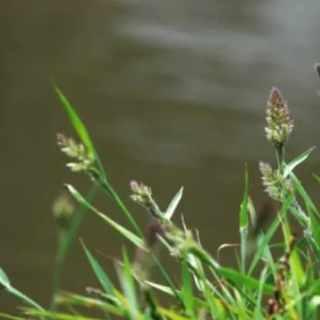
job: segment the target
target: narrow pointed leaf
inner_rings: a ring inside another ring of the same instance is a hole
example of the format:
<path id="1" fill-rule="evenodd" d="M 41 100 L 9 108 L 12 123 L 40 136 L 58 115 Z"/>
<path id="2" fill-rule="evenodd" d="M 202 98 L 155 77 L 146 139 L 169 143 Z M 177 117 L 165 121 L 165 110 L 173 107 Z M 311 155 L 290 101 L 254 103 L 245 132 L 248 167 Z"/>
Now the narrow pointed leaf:
<path id="1" fill-rule="evenodd" d="M 111 219 L 107 216 L 99 211 L 86 201 L 84 197 L 74 188 L 70 185 L 67 185 L 67 189 L 68 188 L 70 192 L 79 203 L 80 204 L 86 207 L 92 211 L 106 222 L 121 234 L 135 245 L 142 249 L 146 250 L 146 248 L 143 239 L 139 237 L 129 230 L 125 228 Z"/>
<path id="2" fill-rule="evenodd" d="M 43 309 L 40 305 L 24 294 L 18 290 L 13 287 L 12 286 L 8 277 L 1 267 L 0 269 L 0 292 L 2 290 L 19 300 L 22 301 L 28 305 L 39 310 L 43 310 Z"/>
<path id="3" fill-rule="evenodd" d="M 0 318 L 12 320 L 26 320 L 25 318 L 21 317 L 13 316 L 8 314 L 2 313 L 0 311 Z"/>
<path id="4" fill-rule="evenodd" d="M 96 276 L 106 293 L 107 293 L 112 296 L 114 295 L 113 288 L 113 286 L 109 278 L 100 265 L 90 252 L 86 247 L 82 240 L 81 239 L 81 243 L 86 255 L 93 270 Z"/>
<path id="5" fill-rule="evenodd" d="M 257 280 L 251 277 L 232 269 L 223 267 L 220 267 L 217 272 L 222 277 L 228 281 L 235 285 L 241 284 L 243 286 L 249 288 L 247 289 L 259 290 L 260 286 L 260 282 Z M 272 285 L 264 284 L 262 289 L 264 293 L 272 294 L 274 290 Z"/>
<path id="6" fill-rule="evenodd" d="M 179 203 L 180 202 L 183 195 L 183 186 L 174 197 L 168 207 L 165 214 L 166 218 L 170 220 L 172 217 Z"/>
<path id="7" fill-rule="evenodd" d="M 293 193 L 292 195 L 288 197 L 288 198 L 281 209 L 281 210 L 279 214 L 272 223 L 268 230 L 266 234 L 262 236 L 261 242 L 260 242 L 256 252 L 252 260 L 249 270 L 248 274 L 251 274 L 254 270 L 259 260 L 264 256 L 264 252 L 266 249 L 269 250 L 268 245 L 270 241 L 274 235 L 279 226 L 280 226 L 281 220 L 283 217 L 287 212 L 291 204 L 294 197 Z"/>
<path id="8" fill-rule="evenodd" d="M 297 157 L 292 161 L 289 164 L 285 165 L 284 173 L 284 177 L 287 177 L 292 171 L 293 173 L 294 168 L 296 167 L 307 159 L 311 153 L 315 148 L 316 147 L 313 147 L 311 148 Z"/>
<path id="9" fill-rule="evenodd" d="M 55 87 L 56 93 L 57 93 L 60 100 L 69 118 L 69 119 L 80 138 L 83 143 L 89 151 L 94 157 L 99 167 L 100 171 L 103 175 L 105 178 L 105 174 L 98 155 L 94 147 L 93 143 L 89 134 L 84 124 L 66 97 L 56 85 Z"/>
<path id="10" fill-rule="evenodd" d="M 184 305 L 185 305 L 187 314 L 192 317 L 193 315 L 193 297 L 192 280 L 187 261 L 187 257 L 185 257 L 182 262 L 182 289 Z"/>
<path id="11" fill-rule="evenodd" d="M 240 215 L 240 226 L 241 248 L 241 267 L 243 272 L 245 271 L 246 261 L 247 252 L 248 232 L 248 220 L 249 222 L 248 215 L 249 193 L 249 180 L 247 166 L 245 169 L 245 189 L 243 199 L 241 206 Z"/>
<path id="12" fill-rule="evenodd" d="M 320 216 L 319 212 L 311 199 L 304 188 L 302 184 L 298 179 L 292 171 L 290 174 L 290 177 L 292 180 L 295 188 L 301 196 L 305 202 L 306 206 L 313 210 L 318 216 Z"/>
<path id="13" fill-rule="evenodd" d="M 10 286 L 10 281 L 6 274 L 3 270 L 4 269 L 0 268 L 0 288 L 2 287 L 6 287 Z"/>
<path id="14" fill-rule="evenodd" d="M 74 219 L 71 226 L 67 232 L 66 235 L 58 249 L 57 256 L 58 261 L 63 261 L 66 259 L 72 245 L 85 219 L 87 207 L 83 206 L 81 206 L 76 210 Z M 95 184 L 90 190 L 88 194 L 85 199 L 90 205 L 98 193 L 98 189 L 99 189 Z"/>
<path id="15" fill-rule="evenodd" d="M 117 270 L 122 289 L 127 299 L 129 306 L 129 314 L 131 319 L 133 320 L 138 319 L 139 311 L 139 306 L 138 302 L 137 295 L 135 288 L 134 278 L 132 274 L 131 266 L 129 260 L 129 259 L 125 250 L 123 250 L 123 266 L 118 265 Z"/>

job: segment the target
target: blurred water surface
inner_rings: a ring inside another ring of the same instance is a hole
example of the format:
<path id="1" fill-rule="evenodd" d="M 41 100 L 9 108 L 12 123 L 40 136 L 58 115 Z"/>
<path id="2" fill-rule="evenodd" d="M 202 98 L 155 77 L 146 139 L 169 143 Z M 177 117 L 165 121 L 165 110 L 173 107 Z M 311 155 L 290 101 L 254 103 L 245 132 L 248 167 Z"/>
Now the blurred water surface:
<path id="1" fill-rule="evenodd" d="M 51 215 L 51 203 L 61 190 L 64 182 L 74 183 L 84 193 L 90 185 L 87 178 L 69 173 L 64 166 L 66 160 L 55 145 L 56 132 L 73 133 L 53 91 L 51 80 L 55 81 L 67 95 L 86 123 L 108 172 L 108 176 L 143 225 L 147 220 L 143 212 L 130 203 L 128 182 L 134 178 L 152 185 L 156 199 L 164 208 L 181 185 L 185 185 L 185 198 L 178 211 L 184 214 L 187 224 L 200 230 L 202 243 L 214 253 L 220 243 L 237 241 L 238 210 L 243 191 L 244 162 L 249 163 L 251 193 L 258 207 L 264 201 L 257 168 L 259 160 L 273 161 L 272 150 L 265 140 L 263 131 L 266 100 L 270 88 L 275 85 L 280 87 L 289 102 L 296 126 L 288 147 L 288 156 L 294 156 L 311 146 L 319 144 L 320 99 L 315 93 L 320 84 L 312 69 L 314 63 L 320 59 L 320 4 L 319 0 L 244 1 L 140 0 L 132 1 L 72 0 L 68 1 L 10 0 L 2 3 L 0 14 L 0 142 L 1 146 L 0 185 L 1 190 L 0 263 L 17 287 L 47 306 L 49 300 L 57 233 Z M 81 233 L 91 250 L 99 250 L 111 256 L 117 256 L 122 243 L 118 235 L 90 215 Z M 85 285 L 97 285 L 77 243 L 64 270 L 64 289 L 83 292 Z M 319 171 L 320 152 L 315 151 L 313 156 L 299 172 L 309 189 L 315 187 L 309 173 Z M 126 222 L 109 200 L 100 196 L 96 205 L 120 221 Z M 11 311 L 16 304 L 7 297 L 0 295 L 0 311 Z M 112 261 L 100 254 L 103 265 L 112 273 Z M 230 261 L 230 251 L 223 254 L 225 261 Z"/>

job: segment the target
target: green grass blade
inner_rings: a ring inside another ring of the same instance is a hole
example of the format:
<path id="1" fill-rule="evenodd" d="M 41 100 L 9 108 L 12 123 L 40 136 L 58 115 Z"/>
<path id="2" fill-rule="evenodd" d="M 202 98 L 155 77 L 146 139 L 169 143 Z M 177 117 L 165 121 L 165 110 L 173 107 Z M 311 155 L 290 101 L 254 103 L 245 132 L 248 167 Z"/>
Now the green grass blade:
<path id="1" fill-rule="evenodd" d="M 86 255 L 93 270 L 96 276 L 106 293 L 107 293 L 111 296 L 114 296 L 114 292 L 113 287 L 114 287 L 111 281 L 98 262 L 86 247 L 83 241 L 81 239 L 81 243 Z"/>
<path id="2" fill-rule="evenodd" d="M 100 320 L 97 318 L 93 318 L 85 316 L 82 316 L 78 314 L 75 315 L 66 313 L 56 313 L 48 311 L 28 310 L 27 311 L 29 316 L 38 318 L 39 317 L 44 317 L 48 319 L 67 320 Z M 30 318 L 31 317 L 27 318 L 30 319 Z"/>
<path id="3" fill-rule="evenodd" d="M 248 273 L 250 275 L 254 270 L 258 262 L 263 256 L 264 250 L 268 249 L 268 245 L 270 241 L 274 235 L 279 226 L 281 222 L 281 220 L 287 212 L 289 208 L 292 203 L 294 196 L 293 194 L 288 197 L 288 198 L 283 205 L 279 214 L 272 223 L 268 230 L 266 234 L 262 236 L 262 239 L 252 260 Z"/>
<path id="4" fill-rule="evenodd" d="M 143 320 L 152 320 L 151 312 L 149 308 L 146 308 L 144 312 Z"/>
<path id="5" fill-rule="evenodd" d="M 82 225 L 85 218 L 85 215 L 87 208 L 86 206 L 80 206 L 76 212 L 75 213 L 75 217 L 72 224 L 71 228 L 69 229 L 65 238 L 63 242 L 59 247 L 58 251 L 57 256 L 58 261 L 64 261 L 66 258 L 73 242 L 75 238 L 78 233 L 81 226 Z M 96 196 L 97 196 L 99 188 L 97 186 L 93 186 L 88 193 L 88 194 L 85 199 L 87 203 L 91 204 Z"/>
<path id="6" fill-rule="evenodd" d="M 129 305 L 129 314 L 131 319 L 134 320 L 138 319 L 139 311 L 139 305 L 137 297 L 137 293 L 135 289 L 134 277 L 133 277 L 130 264 L 129 259 L 125 250 L 123 250 L 123 266 L 118 265 L 117 270 L 121 286 L 126 297 Z"/>
<path id="7" fill-rule="evenodd" d="M 80 138 L 81 140 L 88 150 L 94 157 L 98 165 L 100 172 L 103 176 L 105 179 L 105 173 L 97 152 L 94 146 L 91 138 L 84 124 L 66 97 L 56 85 L 54 85 L 57 94 L 69 118 L 69 119 Z"/>
<path id="8" fill-rule="evenodd" d="M 8 293 L 17 299 L 24 302 L 25 303 L 30 306 L 37 309 L 38 310 L 44 310 L 39 304 L 24 294 L 18 290 L 12 287 L 8 287 L 7 290 Z"/>
<path id="9" fill-rule="evenodd" d="M 253 290 L 259 290 L 260 286 L 260 282 L 257 280 L 251 277 L 232 269 L 223 267 L 220 267 L 217 271 L 219 275 L 234 285 L 240 285 Z M 272 294 L 274 290 L 272 286 L 264 283 L 263 288 L 263 292 L 265 293 Z"/>
<path id="10" fill-rule="evenodd" d="M 12 320 L 26 320 L 27 318 L 20 317 L 14 316 L 8 314 L 2 313 L 0 313 L 0 318 L 2 318 Z"/>
<path id="11" fill-rule="evenodd" d="M 250 240 L 249 245 L 249 255 L 251 255 L 255 250 L 256 252 L 256 248 L 259 248 L 265 236 L 265 233 L 261 230 L 258 235 L 253 235 Z M 270 248 L 271 250 L 270 246 L 266 246 L 262 254 L 262 259 L 263 259 L 270 262 L 270 265 L 274 275 L 275 275 L 275 269 L 273 268 L 274 264 L 273 258 Z M 249 196 L 248 212 L 249 211 L 250 216 L 252 225 L 256 228 L 257 219 L 257 215 L 252 201 Z M 249 272 L 250 276 L 251 272 Z"/>
<path id="12" fill-rule="evenodd" d="M 223 306 L 221 301 L 225 302 L 224 303 L 225 307 L 227 303 L 225 299 L 217 289 L 212 284 L 209 280 L 204 273 L 204 271 L 201 262 L 197 259 L 195 259 L 195 264 L 198 264 L 198 267 L 196 267 L 198 274 L 199 279 L 198 280 L 200 283 L 201 291 L 209 307 L 210 312 L 212 317 L 212 319 L 224 319 L 225 317 L 225 310 Z"/>
<path id="13" fill-rule="evenodd" d="M 174 296 L 180 304 L 185 309 L 184 304 L 180 296 L 180 295 L 175 287 L 174 283 L 173 283 L 168 274 L 165 270 L 158 258 L 154 255 L 153 256 L 154 260 L 159 269 L 161 274 L 171 290 L 170 294 Z"/>
<path id="14" fill-rule="evenodd" d="M 285 165 L 284 173 L 283 174 L 285 179 L 295 168 L 296 167 L 307 159 L 312 152 L 315 148 L 316 147 L 313 147 L 311 148 L 297 157 L 292 161 L 289 164 Z"/>
<path id="15" fill-rule="evenodd" d="M 241 206 L 240 215 L 240 226 L 241 248 L 241 267 L 243 272 L 245 272 L 246 264 L 247 251 L 248 237 L 248 221 L 249 223 L 248 214 L 249 192 L 249 180 L 247 167 L 245 167 L 245 187 L 243 199 Z"/>
<path id="16" fill-rule="evenodd" d="M 13 287 L 12 286 L 8 277 L 2 268 L 0 268 L 0 292 L 3 291 L 7 293 L 17 299 L 24 302 L 26 304 L 39 310 L 43 310 L 43 309 L 40 305 L 24 294 L 18 290 Z"/>
<path id="17" fill-rule="evenodd" d="M 187 257 L 184 257 L 183 261 L 182 262 L 182 295 L 185 307 L 186 307 L 186 313 L 191 317 L 195 316 L 194 315 L 193 308 L 194 308 L 193 301 L 193 296 L 192 279 L 188 266 Z"/>
<path id="18" fill-rule="evenodd" d="M 174 291 L 171 287 L 164 285 L 159 284 L 151 281 L 145 281 L 145 283 L 149 285 L 149 286 L 154 288 L 164 293 L 173 297 L 176 297 L 176 295 Z M 178 291 L 176 291 L 180 294 L 178 295 L 182 294 Z"/>
<path id="19" fill-rule="evenodd" d="M 292 234 L 289 223 L 288 218 L 289 217 L 284 216 L 282 220 L 283 221 L 282 225 L 283 233 L 287 249 L 287 251 L 291 250 L 289 259 L 290 261 L 290 265 L 292 274 L 292 278 L 300 284 L 296 287 L 303 286 L 306 280 L 306 276 L 302 266 L 298 252 L 296 247 L 291 248 Z"/>
<path id="20" fill-rule="evenodd" d="M 263 299 L 263 287 L 267 279 L 268 271 L 267 273 L 267 268 L 264 268 L 262 271 L 260 278 L 260 286 L 258 291 L 257 302 L 256 309 L 255 307 L 254 314 L 254 319 L 257 320 L 261 320 L 265 319 L 263 315 L 263 309 L 264 309 L 262 305 Z"/>
<path id="21" fill-rule="evenodd" d="M 290 177 L 292 180 L 295 188 L 298 192 L 304 201 L 307 207 L 311 208 L 318 216 L 320 216 L 319 212 L 311 199 L 302 185 L 302 184 L 298 179 L 292 171 L 290 174 Z"/>
<path id="22" fill-rule="evenodd" d="M 318 175 L 314 174 L 313 175 L 314 177 L 319 184 L 320 184 L 320 177 Z"/>
<path id="23" fill-rule="evenodd" d="M 90 308 L 99 310 L 104 311 L 105 315 L 110 313 L 111 314 L 120 316 L 124 316 L 126 314 L 122 309 L 122 305 L 120 301 L 115 297 L 111 297 L 106 294 L 97 298 L 88 297 L 70 293 L 59 294 L 58 299 L 59 305 L 66 307 L 70 309 L 76 307 L 86 307 L 90 306 Z M 115 288 L 115 294 L 119 294 L 118 293 Z"/>
<path id="24" fill-rule="evenodd" d="M 10 285 L 10 281 L 6 274 L 0 266 L 0 290 L 3 286 L 3 288 L 9 287 Z"/>
<path id="25" fill-rule="evenodd" d="M 120 198 L 117 194 L 113 189 L 109 182 L 107 181 L 105 172 L 97 152 L 94 146 L 91 138 L 86 128 L 81 119 L 77 114 L 72 106 L 65 96 L 56 85 L 55 89 L 58 95 L 63 106 L 69 117 L 71 123 L 78 134 L 81 140 L 88 150 L 93 156 L 98 166 L 101 176 L 99 180 L 101 186 L 118 205 L 123 213 L 124 213 L 140 236 L 142 236 L 141 230 L 139 228 L 131 215 Z"/>
<path id="26" fill-rule="evenodd" d="M 183 194 L 183 186 L 174 197 L 168 207 L 165 214 L 166 218 L 170 220 L 172 217 L 178 205 L 182 198 Z"/>
<path id="27" fill-rule="evenodd" d="M 164 316 L 166 318 L 164 319 L 177 320 L 190 320 L 190 317 L 186 317 L 182 316 L 173 310 L 170 309 L 160 308 L 159 309 L 160 314 Z"/>
<path id="28" fill-rule="evenodd" d="M 112 187 L 110 183 L 106 180 L 105 180 L 100 183 L 101 188 L 111 197 L 111 198 L 119 207 L 121 211 L 126 217 L 133 227 L 140 237 L 144 237 L 139 227 L 131 214 L 119 196 L 116 192 Z"/>
<path id="29" fill-rule="evenodd" d="M 70 185 L 67 185 L 67 187 L 73 196 L 79 203 L 92 211 L 106 222 L 122 235 L 130 241 L 135 245 L 140 248 L 146 250 L 145 244 L 143 239 L 139 237 L 129 230 L 125 228 L 111 219 L 107 216 L 99 211 L 86 201 L 84 197 L 74 188 Z"/>

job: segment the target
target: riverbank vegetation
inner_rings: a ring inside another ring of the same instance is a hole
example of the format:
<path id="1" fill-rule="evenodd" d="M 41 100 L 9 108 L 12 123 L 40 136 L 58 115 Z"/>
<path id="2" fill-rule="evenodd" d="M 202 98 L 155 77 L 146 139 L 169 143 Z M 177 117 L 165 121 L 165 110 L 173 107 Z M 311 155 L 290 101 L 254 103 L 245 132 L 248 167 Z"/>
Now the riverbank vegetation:
<path id="1" fill-rule="evenodd" d="M 166 208 L 160 208 L 150 187 L 141 182 L 131 181 L 131 200 L 145 209 L 145 216 L 150 222 L 146 232 L 142 231 L 135 219 L 135 214 L 131 212 L 112 186 L 92 141 L 82 121 L 61 91 L 56 87 L 57 93 L 78 137 L 73 139 L 60 133 L 57 137 L 59 148 L 72 161 L 66 165 L 74 172 L 87 175 L 92 186 L 88 195 L 82 195 L 75 186 L 65 185 L 69 192 L 76 201 L 78 208 L 74 208 L 67 197 L 61 197 L 55 202 L 53 210 L 59 231 L 59 241 L 53 285 L 53 296 L 48 308 L 39 304 L 12 286 L 7 274 L 0 268 L 0 290 L 16 299 L 20 308 L 18 316 L 0 313 L 0 317 L 14 320 L 35 319 L 80 320 L 91 320 L 94 313 L 96 319 L 166 320 L 209 319 L 239 319 L 243 320 L 288 319 L 319 320 L 320 290 L 320 212 L 295 174 L 296 167 L 302 165 L 312 153 L 313 147 L 293 159 L 286 159 L 286 143 L 294 127 L 289 111 L 289 106 L 279 89 L 272 87 L 267 101 L 265 134 L 275 151 L 278 166 L 272 167 L 266 162 L 260 162 L 262 183 L 273 205 L 267 204 L 257 211 L 250 197 L 249 174 L 245 170 L 243 198 L 238 215 L 239 225 L 239 244 L 234 245 L 237 268 L 223 267 L 218 258 L 201 245 L 198 234 L 185 224 L 179 215 L 179 202 L 183 200 L 183 187 L 178 191 Z M 63 291 L 61 287 L 61 270 L 73 243 L 87 214 L 94 214 L 123 237 L 123 249 L 119 259 L 113 259 L 118 279 L 110 278 L 91 249 L 87 247 L 85 239 L 80 241 L 83 251 L 100 285 L 96 288 L 87 288 L 85 295 Z M 127 220 L 127 225 L 120 224 L 94 206 L 94 200 L 99 190 L 113 200 Z M 161 261 L 161 251 L 168 251 L 180 270 L 179 281 L 167 271 Z M 156 282 L 153 278 L 153 269 L 160 273 L 163 280 Z M 129 254 L 125 247 L 130 242 L 136 249 L 134 254 Z M 315 69 L 320 77 L 320 65 L 316 64 Z M 320 183 L 320 176 L 313 175 L 314 179 Z M 272 222 L 265 223 L 272 216 Z M 222 245 L 218 251 L 229 245 Z"/>

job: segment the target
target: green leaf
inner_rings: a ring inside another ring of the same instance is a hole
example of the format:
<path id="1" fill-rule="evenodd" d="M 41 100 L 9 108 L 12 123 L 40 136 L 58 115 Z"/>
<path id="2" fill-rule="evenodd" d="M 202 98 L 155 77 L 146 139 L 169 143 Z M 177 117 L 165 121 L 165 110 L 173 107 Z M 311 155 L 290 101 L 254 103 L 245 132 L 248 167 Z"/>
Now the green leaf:
<path id="1" fill-rule="evenodd" d="M 285 179 L 292 171 L 293 173 L 294 168 L 296 167 L 307 159 L 311 153 L 315 148 L 316 147 L 313 147 L 311 148 L 297 157 L 292 161 L 289 164 L 285 165 L 284 174 L 283 173 Z"/>
<path id="2" fill-rule="evenodd" d="M 305 190 L 301 183 L 292 171 L 290 174 L 290 177 L 292 180 L 295 188 L 301 196 L 305 202 L 306 206 L 313 210 L 318 216 L 320 216 L 319 212 L 309 196 Z"/>
<path id="3" fill-rule="evenodd" d="M 183 187 L 181 187 L 181 188 L 178 192 L 174 197 L 168 207 L 165 214 L 165 217 L 170 220 L 172 217 L 179 203 L 180 202 L 183 195 Z"/>
<path id="4" fill-rule="evenodd" d="M 74 307 L 86 307 L 90 306 L 90 307 L 104 311 L 106 316 L 106 313 L 110 313 L 116 315 L 124 317 L 125 315 L 121 302 L 116 298 L 122 296 L 115 288 L 115 293 L 117 297 L 112 297 L 102 293 L 103 295 L 98 298 L 93 298 L 79 295 L 75 294 L 67 293 L 60 294 L 58 297 L 59 305 L 67 307 L 69 310 Z"/>
<path id="5" fill-rule="evenodd" d="M 24 302 L 30 306 L 35 308 L 39 310 L 43 310 L 43 309 L 40 305 L 24 294 L 13 287 L 12 286 L 8 277 L 1 267 L 0 269 L 0 291 L 2 290 L 19 300 Z"/>
<path id="6" fill-rule="evenodd" d="M 187 261 L 187 257 L 185 257 L 182 262 L 182 291 L 183 301 L 186 308 L 186 311 L 189 316 L 193 317 L 193 297 L 192 280 Z"/>
<path id="7" fill-rule="evenodd" d="M 265 319 L 263 315 L 263 309 L 264 309 L 262 305 L 263 293 L 263 287 L 267 279 L 268 272 L 267 271 L 267 267 L 265 267 L 262 271 L 260 278 L 260 286 L 258 292 L 257 302 L 256 307 L 254 313 L 254 319 L 257 320 L 261 320 Z"/>
<path id="8" fill-rule="evenodd" d="M 122 212 L 124 213 L 140 236 L 143 236 L 139 228 L 131 215 L 120 198 L 117 194 L 113 189 L 109 182 L 107 181 L 105 173 L 99 157 L 93 144 L 90 136 L 85 126 L 82 121 L 73 108 L 65 96 L 56 85 L 54 85 L 57 93 L 61 101 L 64 108 L 67 113 L 72 124 L 79 136 L 83 143 L 91 154 L 92 154 L 99 168 L 99 172 L 101 176 L 99 180 L 99 184 L 102 189 L 106 191 L 111 198 L 118 204 Z"/>
<path id="9" fill-rule="evenodd" d="M 84 124 L 81 119 L 77 114 L 72 106 L 66 97 L 55 84 L 54 86 L 57 94 L 66 112 L 69 117 L 69 119 L 79 136 L 81 140 L 88 150 L 94 157 L 99 167 L 100 172 L 105 178 L 105 175 L 104 170 L 98 155 L 94 147 L 93 143 L 89 134 Z"/>
<path id="10" fill-rule="evenodd" d="M 183 305 L 183 301 L 181 300 L 180 296 L 177 291 L 173 283 L 168 274 L 165 270 L 158 258 L 154 255 L 153 256 L 154 260 L 156 263 L 160 271 L 160 272 L 171 290 L 171 291 L 177 300 L 180 304 L 181 305 Z"/>
<path id="11" fill-rule="evenodd" d="M 217 271 L 219 275 L 235 285 L 239 285 L 240 284 L 243 286 L 247 287 L 248 289 L 259 290 L 260 286 L 260 282 L 257 280 L 251 277 L 232 269 L 227 268 L 223 267 L 220 267 Z M 274 290 L 272 286 L 267 284 L 264 284 L 262 289 L 264 293 L 272 294 Z"/>
<path id="12" fill-rule="evenodd" d="M 39 304 L 24 294 L 18 290 L 10 286 L 10 287 L 7 288 L 7 292 L 14 297 L 19 300 L 22 301 L 28 305 L 32 307 L 37 309 L 38 310 L 44 310 Z"/>
<path id="13" fill-rule="evenodd" d="M 320 184 L 320 177 L 318 175 L 314 174 L 313 175 L 315 179 L 316 179 L 319 184 Z"/>
<path id="14" fill-rule="evenodd" d="M 126 297 L 129 304 L 129 314 L 131 319 L 134 320 L 138 319 L 139 311 L 139 306 L 138 302 L 137 295 L 135 288 L 134 280 L 129 260 L 127 254 L 125 250 L 123 250 L 123 269 L 121 270 L 122 266 L 118 265 L 117 270 L 122 289 Z"/>
<path id="15" fill-rule="evenodd" d="M 10 281 L 6 274 L 0 266 L 0 290 L 2 285 L 4 287 L 9 287 L 10 285 Z"/>
<path id="16" fill-rule="evenodd" d="M 57 259 L 60 263 L 61 262 L 65 260 L 68 254 L 72 244 L 81 226 L 82 225 L 86 215 L 86 211 L 87 207 L 85 206 L 81 206 L 76 210 L 74 219 L 70 228 L 67 232 L 66 235 L 58 249 L 57 255 Z M 86 197 L 86 201 L 90 204 L 91 204 L 93 200 L 97 195 L 99 187 L 95 185 L 90 190 L 87 196 Z"/>
<path id="17" fill-rule="evenodd" d="M 144 315 L 143 320 L 152 320 L 151 313 L 150 309 L 148 308 L 146 308 L 144 312 Z"/>
<path id="18" fill-rule="evenodd" d="M 105 179 L 105 180 L 100 183 L 100 185 L 104 191 L 108 192 L 107 193 L 111 198 L 111 199 L 115 201 L 115 202 L 119 207 L 122 212 L 126 217 L 129 221 L 140 237 L 143 237 L 143 235 L 139 227 L 135 221 L 133 217 L 126 207 L 122 200 L 121 199 L 112 187 L 110 183 Z"/>
<path id="19" fill-rule="evenodd" d="M 312 310 L 316 311 L 316 310 L 320 305 L 320 296 L 313 296 L 309 303 L 309 306 Z"/>
<path id="20" fill-rule="evenodd" d="M 190 264 L 190 257 L 194 258 L 194 262 L 192 265 L 197 271 L 197 276 L 194 275 L 194 277 L 199 283 L 198 288 L 202 293 L 207 303 L 211 313 L 212 319 L 225 319 L 225 307 L 227 303 L 224 298 L 219 291 L 212 284 L 209 280 L 204 273 L 203 267 L 199 259 L 197 259 L 192 255 L 188 255 Z M 225 302 L 223 306 L 221 301 Z"/>
<path id="21" fill-rule="evenodd" d="M 247 167 L 245 167 L 245 189 L 243 199 L 241 206 L 240 215 L 240 225 L 241 247 L 241 267 L 243 272 L 245 272 L 246 260 L 247 253 L 248 231 L 248 214 L 249 192 L 249 180 Z"/>
<path id="22" fill-rule="evenodd" d="M 171 296 L 176 297 L 176 294 L 172 288 L 168 286 L 163 285 L 150 281 L 145 281 L 145 283 L 154 288 L 158 290 Z"/>
<path id="23" fill-rule="evenodd" d="M 48 319 L 67 320 L 97 320 L 97 318 L 91 318 L 86 316 L 82 316 L 78 314 L 75 315 L 66 313 L 58 313 L 47 311 L 29 310 L 30 309 L 27 310 L 28 316 L 39 317 L 43 317 Z"/>
<path id="24" fill-rule="evenodd" d="M 2 318 L 12 320 L 26 320 L 26 318 L 25 318 L 14 316 L 8 314 L 2 313 L 0 313 L 0 318 Z"/>
<path id="25" fill-rule="evenodd" d="M 159 312 L 166 318 L 164 319 L 179 320 L 188 320 L 191 318 L 189 317 L 187 318 L 182 316 L 174 311 L 174 310 L 169 309 L 159 308 Z"/>
<path id="26" fill-rule="evenodd" d="M 249 180 L 247 166 L 245 169 L 245 189 L 243 199 L 241 206 L 240 215 L 240 228 L 247 228 L 248 226 L 248 211 L 249 193 Z"/>
<path id="27" fill-rule="evenodd" d="M 182 316 L 174 311 L 169 309 L 159 308 L 159 312 L 166 318 L 164 319 L 179 320 L 187 320 L 191 319 L 189 317 L 187 318 Z"/>
<path id="28" fill-rule="evenodd" d="M 104 214 L 99 211 L 86 201 L 84 197 L 73 187 L 71 185 L 67 185 L 67 189 L 68 188 L 70 192 L 79 203 L 92 211 L 106 222 L 121 234 L 135 245 L 140 248 L 144 250 L 147 250 L 145 246 L 144 241 L 142 238 L 140 238 L 132 232 L 122 226 L 114 221 Z"/>
<path id="29" fill-rule="evenodd" d="M 281 222 L 281 220 L 287 212 L 289 208 L 292 203 L 294 196 L 292 193 L 285 202 L 280 212 L 276 217 L 274 221 L 273 221 L 266 234 L 262 236 L 261 242 L 260 242 L 256 252 L 253 258 L 249 269 L 248 274 L 251 274 L 254 270 L 259 260 L 263 257 L 264 253 L 265 250 L 268 249 L 268 245 L 273 236 L 278 228 Z"/>
<path id="30" fill-rule="evenodd" d="M 305 304 L 302 300 L 302 295 L 301 289 L 305 283 L 307 278 L 302 266 L 298 252 L 298 250 L 294 245 L 293 249 L 291 244 L 292 238 L 292 233 L 290 229 L 289 219 L 286 215 L 283 220 L 282 226 L 283 232 L 284 237 L 287 248 L 287 252 L 290 252 L 289 263 L 291 272 L 290 273 L 291 277 L 290 281 L 292 284 L 292 295 L 295 301 L 289 306 L 288 310 L 291 314 L 296 313 L 302 316 L 304 312 L 305 308 Z"/>
<path id="31" fill-rule="evenodd" d="M 107 293 L 112 296 L 114 296 L 113 285 L 107 275 L 101 267 L 100 265 L 90 252 L 86 247 L 82 240 L 80 240 L 81 243 L 86 255 L 93 270 L 96 276 L 106 293 Z"/>

